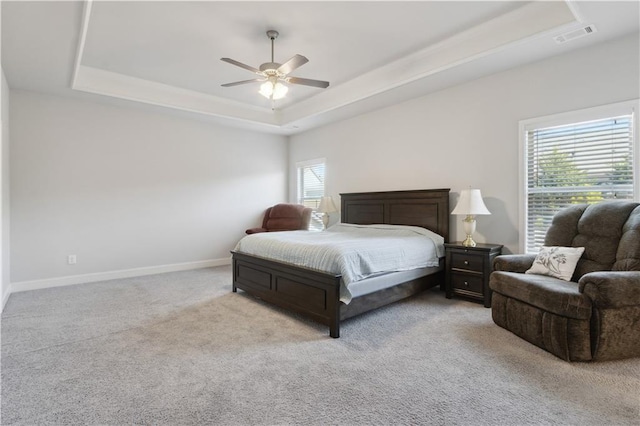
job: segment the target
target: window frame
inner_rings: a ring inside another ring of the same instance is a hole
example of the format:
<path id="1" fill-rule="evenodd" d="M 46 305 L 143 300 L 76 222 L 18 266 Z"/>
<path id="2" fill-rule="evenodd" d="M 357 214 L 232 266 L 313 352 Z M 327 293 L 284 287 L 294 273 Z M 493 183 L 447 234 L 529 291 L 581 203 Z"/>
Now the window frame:
<path id="1" fill-rule="evenodd" d="M 528 227 L 527 223 L 528 215 L 528 182 L 527 169 L 528 165 L 527 138 L 527 133 L 534 129 L 566 125 L 624 115 L 632 114 L 632 124 L 633 172 L 633 200 L 640 200 L 640 113 L 640 99 L 626 101 L 589 108 L 522 120 L 519 123 L 519 198 L 518 202 L 519 210 L 519 249 L 520 253 L 527 253 L 527 247 Z"/>

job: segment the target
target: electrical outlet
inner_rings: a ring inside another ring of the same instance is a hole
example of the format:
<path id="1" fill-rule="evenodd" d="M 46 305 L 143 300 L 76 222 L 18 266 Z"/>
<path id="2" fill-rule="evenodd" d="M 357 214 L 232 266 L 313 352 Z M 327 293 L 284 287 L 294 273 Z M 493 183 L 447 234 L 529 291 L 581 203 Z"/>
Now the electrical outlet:
<path id="1" fill-rule="evenodd" d="M 73 265 L 77 263 L 77 256 L 75 255 L 69 255 L 68 258 L 68 263 L 69 265 Z"/>

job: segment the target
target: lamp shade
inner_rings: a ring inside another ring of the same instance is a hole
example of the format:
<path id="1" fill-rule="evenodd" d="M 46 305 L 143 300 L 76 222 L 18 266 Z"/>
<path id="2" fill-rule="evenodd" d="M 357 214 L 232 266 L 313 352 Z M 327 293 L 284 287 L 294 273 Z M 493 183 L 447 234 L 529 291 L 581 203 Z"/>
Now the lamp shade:
<path id="1" fill-rule="evenodd" d="M 461 190 L 460 197 L 456 206 L 451 214 L 454 215 L 488 215 L 492 214 L 488 210 L 483 201 L 480 189 L 465 189 Z"/>
<path id="2" fill-rule="evenodd" d="M 331 196 L 325 196 L 323 197 L 322 197 L 318 208 L 317 211 L 321 213 L 330 213 L 338 211 L 333 201 Z"/>

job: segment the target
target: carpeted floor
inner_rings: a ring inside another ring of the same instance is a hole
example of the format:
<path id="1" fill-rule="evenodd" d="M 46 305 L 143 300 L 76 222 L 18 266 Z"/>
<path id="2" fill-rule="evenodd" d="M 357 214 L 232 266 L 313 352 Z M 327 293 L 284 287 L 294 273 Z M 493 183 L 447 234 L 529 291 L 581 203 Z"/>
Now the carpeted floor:
<path id="1" fill-rule="evenodd" d="M 340 339 L 330 339 L 326 328 L 257 301 L 241 292 L 231 293 L 231 267 L 219 267 L 12 294 L 2 316 L 2 409 L 1 424 L 149 424 L 160 425 L 227 424 L 371 425 L 378 424 L 489 425 L 561 424 L 580 425 L 640 425 L 640 359 L 598 363 L 566 363 L 492 324 L 490 309 L 462 300 L 448 300 L 438 291 L 432 291 L 344 322 Z"/>

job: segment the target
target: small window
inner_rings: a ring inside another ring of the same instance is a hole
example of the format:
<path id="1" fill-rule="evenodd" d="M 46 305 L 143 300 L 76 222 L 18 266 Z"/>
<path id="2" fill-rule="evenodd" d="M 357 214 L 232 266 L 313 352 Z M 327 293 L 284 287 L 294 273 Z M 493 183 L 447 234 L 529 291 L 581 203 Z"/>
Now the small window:
<path id="1" fill-rule="evenodd" d="M 298 178 L 297 183 L 298 193 L 297 202 L 313 209 L 309 230 L 323 230 L 322 216 L 314 210 L 318 208 L 321 199 L 325 193 L 325 159 L 314 160 L 297 163 L 297 172 Z"/>
<path id="2" fill-rule="evenodd" d="M 545 235 L 555 213 L 571 204 L 596 203 L 608 200 L 633 200 L 636 196 L 639 177 L 635 171 L 637 143 L 634 139 L 634 107 L 628 106 L 620 108 L 605 107 L 587 110 L 584 115 L 579 112 L 529 121 L 521 125 L 524 142 L 524 212 L 525 241 L 523 250 L 527 253 L 536 253 L 543 244 Z"/>

